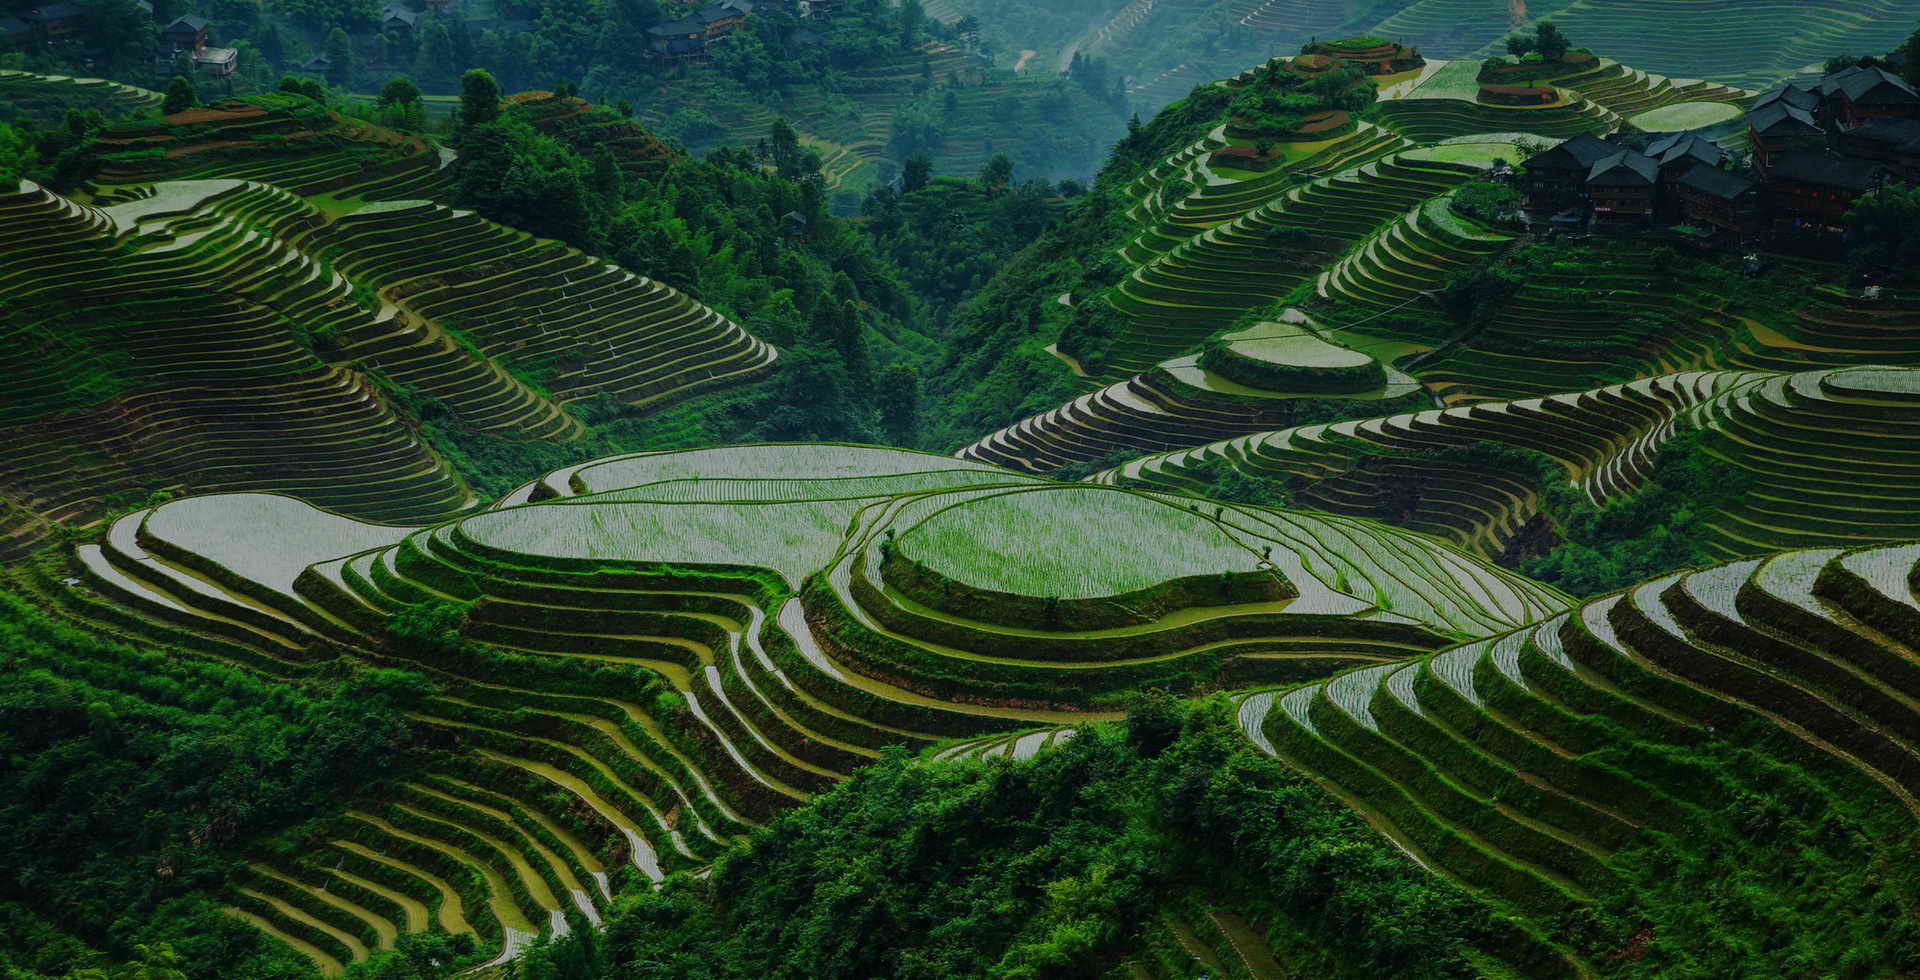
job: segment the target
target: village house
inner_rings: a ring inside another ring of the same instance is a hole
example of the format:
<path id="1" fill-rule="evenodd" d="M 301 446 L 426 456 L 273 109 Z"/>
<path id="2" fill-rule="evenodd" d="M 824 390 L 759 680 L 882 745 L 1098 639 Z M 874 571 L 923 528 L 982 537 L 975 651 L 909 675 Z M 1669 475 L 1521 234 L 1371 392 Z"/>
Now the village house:
<path id="1" fill-rule="evenodd" d="M 1682 219 L 1712 233 L 1715 238 L 1738 242 L 1750 239 L 1762 232 L 1766 225 L 1766 203 L 1764 187 L 1753 178 L 1701 163 L 1691 168 L 1675 182 L 1673 189 Z"/>
<path id="2" fill-rule="evenodd" d="M 1810 111 L 1798 107 L 1783 99 L 1771 102 L 1748 113 L 1749 138 L 1755 164 L 1764 170 L 1776 154 L 1823 148 L 1826 144 L 1826 134 Z"/>
<path id="3" fill-rule="evenodd" d="M 1810 231 L 1820 233 L 1837 233 L 1841 231 L 1845 214 L 1855 201 L 1881 184 L 1887 171 L 1884 165 L 1874 161 L 1856 159 L 1824 151 L 1795 151 L 1776 155 L 1765 176 L 1775 230 Z"/>
<path id="4" fill-rule="evenodd" d="M 1868 119 L 1859 126 L 1839 136 L 1838 143 L 1843 152 L 1851 156 L 1883 163 L 1895 174 L 1906 180 L 1920 183 L 1920 120 L 1882 117 Z"/>
<path id="5" fill-rule="evenodd" d="M 689 16 L 654 26 L 647 31 L 656 57 L 675 61 L 705 60 L 711 45 L 724 39 L 740 27 L 753 10 L 752 0 L 721 0 L 721 2 L 704 7 Z"/>
<path id="6" fill-rule="evenodd" d="M 409 9 L 396 6 L 387 6 L 383 12 L 381 18 L 381 31 L 396 40 L 403 40 L 411 37 L 416 25 L 418 14 Z"/>
<path id="7" fill-rule="evenodd" d="M 1657 210 L 1662 219 L 1676 220 L 1681 212 L 1681 196 L 1677 191 L 1678 181 L 1698 166 L 1717 167 L 1727 158 L 1726 152 L 1716 144 L 1694 133 L 1676 133 L 1657 137 L 1649 142 L 1645 153 L 1656 161 L 1659 172 L 1659 186 L 1656 194 Z"/>
<path id="8" fill-rule="evenodd" d="M 194 67 L 205 74 L 224 78 L 232 75 L 237 68 L 237 49 L 212 46 L 207 43 L 209 20 L 196 16 L 188 15 L 177 18 L 160 31 L 161 57 L 171 58 L 183 52 L 188 54 Z"/>
<path id="9" fill-rule="evenodd" d="M 32 38 L 48 43 L 56 43 L 70 39 L 84 30 L 88 16 L 85 8 L 71 2 L 60 2 L 30 9 L 18 15 L 18 19 L 26 25 Z"/>
<path id="10" fill-rule="evenodd" d="M 1818 90 L 1829 106 L 1827 118 L 1841 131 L 1854 129 L 1868 120 L 1878 118 L 1914 118 L 1920 115 L 1920 96 L 1904 79 L 1882 68 L 1857 66 L 1824 76 Z"/>
<path id="11" fill-rule="evenodd" d="M 1586 191 L 1591 203 L 1593 225 L 1602 228 L 1643 225 L 1652 222 L 1656 209 L 1656 197 L 1660 176 L 1658 163 L 1652 158 L 1636 151 L 1616 149 L 1614 153 L 1595 162 L 1590 169 L 1586 182 Z"/>
<path id="12" fill-rule="evenodd" d="M 1589 135 L 1581 135 L 1565 141 L 1528 159 L 1523 187 L 1529 209 L 1539 211 L 1557 211 L 1581 204 L 1586 198 L 1586 182 L 1596 162 L 1620 151 L 1619 146 Z"/>
<path id="13" fill-rule="evenodd" d="M 178 18 L 160 30 L 160 36 L 163 48 L 170 53 L 182 51 L 194 52 L 206 46 L 208 30 L 210 23 L 207 19 L 192 15 L 186 15 Z"/>

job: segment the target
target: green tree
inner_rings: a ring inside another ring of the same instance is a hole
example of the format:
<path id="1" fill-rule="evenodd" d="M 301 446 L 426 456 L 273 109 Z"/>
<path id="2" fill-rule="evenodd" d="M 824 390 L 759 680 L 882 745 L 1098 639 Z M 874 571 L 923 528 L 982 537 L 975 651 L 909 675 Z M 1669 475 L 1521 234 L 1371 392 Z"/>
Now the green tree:
<path id="1" fill-rule="evenodd" d="M 395 76 L 383 86 L 376 103 L 382 106 L 409 103 L 419 103 L 423 97 L 421 91 L 411 80 L 404 76 Z"/>
<path id="2" fill-rule="evenodd" d="M 197 104 L 199 100 L 196 90 L 185 75 L 176 75 L 168 84 L 163 101 L 162 112 L 168 115 L 183 111 Z"/>
<path id="3" fill-rule="evenodd" d="M 784 118 L 777 118 L 770 131 L 770 153 L 777 173 L 783 178 L 794 179 L 801 175 L 801 154 L 798 134 Z"/>
<path id="4" fill-rule="evenodd" d="M 1562 61 L 1571 48 L 1571 43 L 1551 21 L 1541 21 L 1535 29 L 1535 48 L 1545 61 Z"/>
<path id="5" fill-rule="evenodd" d="M 1856 267 L 1896 270 L 1911 269 L 1920 264 L 1920 186 L 1893 184 L 1860 198 L 1847 212 L 1844 221 L 1848 237 L 1848 259 Z"/>
<path id="6" fill-rule="evenodd" d="M 995 154 L 981 169 L 978 176 L 981 183 L 988 189 L 994 189 L 1009 186 L 1012 182 L 1014 167 L 1012 162 L 1005 154 Z"/>
<path id="7" fill-rule="evenodd" d="M 469 70 L 462 76 L 461 113 L 462 122 L 470 127 L 494 121 L 500 114 L 500 87 L 493 75 L 484 69 L 474 68 Z"/>
<path id="8" fill-rule="evenodd" d="M 450 32 L 440 18 L 435 18 L 421 33 L 413 67 L 414 75 L 427 87 L 438 92 L 447 92 L 453 85 L 457 64 L 453 42 Z"/>
<path id="9" fill-rule="evenodd" d="M 917 431 L 920 396 L 920 375 L 913 365 L 903 362 L 895 362 L 882 371 L 876 385 L 875 398 L 883 426 L 897 445 L 913 445 Z"/>
<path id="10" fill-rule="evenodd" d="M 1895 52 L 1903 63 L 1903 77 L 1911 84 L 1920 85 L 1920 29 L 1916 29 Z"/>
<path id="11" fill-rule="evenodd" d="M 330 63 L 326 80 L 338 87 L 350 86 L 355 70 L 354 57 L 350 39 L 343 29 L 336 27 L 327 36 L 324 49 L 325 56 Z"/>
<path id="12" fill-rule="evenodd" d="M 931 175 L 932 163 L 931 156 L 922 150 L 912 154 L 906 158 L 902 173 L 902 193 L 910 193 L 920 190 L 928 184 Z"/>
<path id="13" fill-rule="evenodd" d="M 37 151 L 33 140 L 25 132 L 0 122 L 0 190 L 13 190 L 37 159 Z"/>
<path id="14" fill-rule="evenodd" d="M 905 0 L 899 7 L 899 24 L 898 31 L 900 48 L 904 51 L 912 49 L 925 22 L 925 12 L 920 0 Z"/>

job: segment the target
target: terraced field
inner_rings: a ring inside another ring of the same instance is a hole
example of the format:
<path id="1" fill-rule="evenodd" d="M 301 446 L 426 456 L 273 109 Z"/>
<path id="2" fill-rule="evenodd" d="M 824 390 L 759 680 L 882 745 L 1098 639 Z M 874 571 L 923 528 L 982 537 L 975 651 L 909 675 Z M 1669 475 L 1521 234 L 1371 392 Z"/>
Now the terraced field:
<path id="1" fill-rule="evenodd" d="M 13 383 L 0 416 L 0 439 L 13 462 L 0 479 L 7 552 L 20 553 L 62 524 L 79 528 L 137 501 L 120 499 L 134 487 L 163 486 L 201 491 L 274 489 L 375 521 L 442 519 L 474 503 L 460 481 L 397 414 L 389 393 L 398 386 L 440 401 L 454 418 L 479 430 L 515 439 L 571 439 L 583 429 L 566 404 L 597 395 L 648 408 L 758 376 L 775 358 L 774 350 L 686 296 L 565 247 L 426 202 L 396 202 L 325 211 L 283 190 L 253 181 L 207 180 L 128 186 L 107 207 L 80 205 L 30 184 L 0 199 L 0 217 L 12 233 L 0 240 L 0 277 L 9 298 L 5 371 Z"/>
<path id="2" fill-rule="evenodd" d="M 444 197 L 449 187 L 445 167 L 453 153 L 425 139 L 347 118 L 304 97 L 273 93 L 217 101 L 167 117 L 112 126 L 98 139 L 95 149 L 102 163 L 93 180 L 102 185 L 141 184 L 159 180 L 226 178 L 266 181 L 300 196 L 326 195 L 340 200 L 373 201 Z"/>
<path id="3" fill-rule="evenodd" d="M 1135 211 L 1148 228 L 1121 253 L 1140 265 L 1103 299 L 1128 317 L 1127 328 L 1113 341 L 1098 369 L 1108 377 L 1136 371 L 1188 350 L 1255 307 L 1273 302 L 1303 283 L 1312 282 L 1326 266 L 1357 245 L 1479 172 L 1479 167 L 1403 153 L 1381 156 L 1393 143 L 1363 132 L 1341 143 L 1364 142 L 1369 147 L 1354 152 L 1371 161 L 1316 178 L 1312 158 L 1276 179 L 1210 183 L 1173 202 L 1165 192 L 1145 198 Z"/>
<path id="4" fill-rule="evenodd" d="M 1915 545 L 1796 551 L 1670 575 L 1505 635 L 1473 641 L 1414 662 L 1364 667 L 1323 682 L 1244 697 L 1240 723 L 1256 746 L 1313 775 L 1416 861 L 1485 894 L 1535 909 L 1570 909 L 1604 897 L 1619 886 L 1618 857 L 1652 832 L 1683 825 L 1729 798 L 1769 792 L 1740 774 L 1688 762 L 1679 748 L 1736 732 L 1756 732 L 1780 764 L 1818 776 L 1815 793 L 1882 801 L 1891 820 L 1868 835 L 1911 824 L 1897 815 L 1920 813 L 1916 782 L 1919 726 L 1912 695 L 1920 683 L 1908 650 L 1920 627 Z M 1564 953 L 1556 936 L 1536 935 L 1538 945 Z M 1546 972 L 1574 974 L 1584 967 L 1576 961 Z"/>
<path id="5" fill-rule="evenodd" d="M 1303 400 L 1334 398 L 1378 405 L 1384 410 L 1423 402 L 1423 391 L 1409 375 L 1382 367 L 1367 355 L 1324 343 L 1310 321 L 1296 312 L 1284 322 L 1258 323 L 1206 354 L 1173 358 L 1122 381 L 1098 389 L 1057 408 L 996 431 L 960 450 L 956 456 L 1043 474 L 1068 465 L 1107 458 L 1113 454 L 1155 452 L 1292 424 Z M 1313 365 L 1302 364 L 1296 352 L 1277 345 L 1305 342 L 1313 352 L 1328 348 L 1358 357 L 1373 372 L 1351 385 L 1332 383 Z"/>
<path id="6" fill-rule="evenodd" d="M 447 523 L 417 527 L 356 521 L 271 493 L 194 496 L 130 513 L 72 555 L 80 590 L 53 581 L 67 570 L 43 563 L 31 587 L 78 619 L 155 643 L 292 677 L 342 655 L 422 670 L 440 691 L 412 722 L 441 752 L 429 770 L 400 783 L 375 783 L 293 850 L 261 858 L 227 895 L 232 912 L 334 971 L 413 931 L 471 932 L 505 958 L 536 936 L 595 926 L 615 892 L 700 866 L 776 812 L 830 786 L 885 746 L 951 744 L 948 755 L 1027 755 L 1072 737 L 1074 724 L 1116 717 L 1110 700 L 1145 684 L 1184 686 L 1306 679 L 1358 664 L 1395 664 L 1466 638 L 1500 633 L 1564 609 L 1567 599 L 1430 540 L 1362 520 L 1235 507 L 1100 486 L 1051 484 L 984 465 L 897 450 L 796 444 L 618 456 L 557 471 L 486 510 Z M 395 615 L 451 610 L 459 636 L 403 638 L 387 628 Z M 1118 553 L 1077 530 L 1090 522 L 1147 536 L 1141 549 Z"/>
<path id="7" fill-rule="evenodd" d="M 1915 538 L 1920 501 L 1911 478 L 1920 461 L 1920 447 L 1909 443 L 1907 404 L 1920 369 L 1862 367 L 1784 374 L 1733 371 L 1687 372 L 1576 393 L 1472 405 L 1356 421 L 1290 427 L 1144 457 L 1094 476 L 1096 482 L 1189 491 L 1205 486 L 1217 465 L 1286 484 L 1299 507 L 1388 520 L 1482 554 L 1498 555 L 1539 511 L 1539 487 L 1530 474 L 1511 472 L 1509 461 L 1474 449 L 1492 443 L 1539 453 L 1561 464 L 1569 481 L 1597 504 L 1630 493 L 1646 482 L 1655 452 L 1678 431 L 1703 430 L 1708 451 L 1742 471 L 1741 493 L 1709 518 L 1710 549 L 1729 558 L 1797 547 L 1844 546 Z"/>
<path id="8" fill-rule="evenodd" d="M 163 100 L 159 93 L 125 84 L 102 79 L 47 75 L 15 70 L 0 70 L 0 121 L 5 121 L 17 114 L 48 121 L 59 120 L 68 109 L 97 110 L 109 119 L 143 115 L 158 111 Z"/>
<path id="9" fill-rule="evenodd" d="M 1911 31 L 1916 6 L 1903 0 L 1830 0 L 1772 5 L 1713 0 L 1578 0 L 1551 14 L 1551 19 L 1579 43 L 1644 69 L 1762 90 L 1808 66 L 1818 64 L 1838 52 L 1879 52 L 1897 47 Z"/>

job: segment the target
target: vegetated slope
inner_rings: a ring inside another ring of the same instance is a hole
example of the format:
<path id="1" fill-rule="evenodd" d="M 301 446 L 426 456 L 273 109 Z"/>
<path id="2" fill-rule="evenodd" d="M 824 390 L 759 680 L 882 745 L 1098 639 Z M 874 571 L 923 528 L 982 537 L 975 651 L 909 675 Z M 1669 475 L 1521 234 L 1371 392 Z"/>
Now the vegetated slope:
<path id="1" fill-rule="evenodd" d="M 690 87 L 681 79 L 662 79 L 656 97 L 647 99 L 639 118 L 658 132 L 678 133 L 688 145 L 703 151 L 718 146 L 750 146 L 767 139 L 777 119 L 787 119 L 821 158 L 821 172 L 827 188 L 862 189 L 876 184 L 883 167 L 896 168 L 916 148 L 928 153 L 938 174 L 971 175 L 996 154 L 1008 155 L 1022 174 L 1051 180 L 1084 177 L 1097 167 L 1104 148 L 1125 129 L 1125 113 L 1062 76 L 1049 73 L 1016 74 L 1004 68 L 988 68 L 978 57 L 952 45 L 932 41 L 844 73 L 837 81 L 843 95 L 805 84 L 792 86 L 782 104 L 767 107 L 743 98 L 725 101 L 705 97 L 726 94 L 726 84 L 692 70 L 708 87 Z M 701 127 L 692 133 L 683 121 L 690 115 L 700 117 Z"/>
<path id="2" fill-rule="evenodd" d="M 109 117 L 159 109 L 163 98 L 157 93 L 131 85 L 95 78 L 75 78 L 12 70 L 0 70 L 0 122 L 10 122 L 19 115 L 50 120 L 61 116 L 67 110 L 98 111 Z"/>
<path id="3" fill-rule="evenodd" d="M 305 96 L 280 92 L 221 100 L 156 119 L 119 123 L 99 133 L 90 149 L 97 163 L 91 179 L 101 184 L 125 184 L 159 180 L 223 177 L 266 181 L 300 196 L 326 195 L 337 199 L 390 200 L 444 197 L 448 189 L 445 166 L 452 154 L 421 137 L 346 118 Z"/>
<path id="4" fill-rule="evenodd" d="M 1292 976 L 1463 978 L 1857 975 L 1910 972 L 1917 963 L 1914 775 L 1918 548 L 1903 546 L 1792 552 L 1667 576 L 1502 636 L 1483 638 L 1410 662 L 1367 667 L 1298 688 L 1227 694 L 1181 709 L 1143 698 L 1123 726 L 1099 722 L 992 741 L 1028 761 L 974 760 L 976 741 L 918 758 L 886 757 L 809 806 L 785 813 L 721 863 L 708 883 L 678 882 L 615 907 L 605 937 L 557 944 L 537 968 L 606 978 L 639 969 L 665 976 L 878 976 L 1066 975 L 1095 977 Z"/>
<path id="5" fill-rule="evenodd" d="M 1221 438 L 1356 413 L 1372 414 L 1424 406 L 1425 390 L 1407 374 L 1383 366 L 1367 353 L 1324 341 L 1312 321 L 1294 311 L 1277 322 L 1261 322 L 1221 337 L 1201 354 L 1169 359 L 1146 371 L 1084 395 L 1060 407 L 995 432 L 961 449 L 956 455 L 1040 474 L 1108 458 L 1194 445 L 1194 439 Z"/>
<path id="6" fill-rule="evenodd" d="M 1557 10 L 1528 10 L 1536 16 L 1543 13 L 1578 43 L 1649 71 L 1762 89 L 1838 53 L 1864 54 L 1894 49 L 1910 34 L 1920 6 L 1908 0 L 1818 0 L 1789 4 L 1724 3 L 1713 0 L 1577 0 Z"/>
<path id="7" fill-rule="evenodd" d="M 120 974 L 122 959 L 185 968 L 195 976 L 296 977 L 311 974 L 308 960 L 221 913 L 208 884 L 226 879 L 238 846 L 328 808 L 374 767 L 400 772 L 410 764 L 403 708 L 423 687 L 397 671 L 360 670 L 294 685 L 205 658 L 173 656 L 78 629 L 18 593 L 0 591 L 0 630 L 6 652 L 0 671 L 0 720 L 6 734 L 8 764 L 0 773 L 0 824 L 8 829 L 0 845 L 0 973 L 18 977 L 85 976 L 88 968 Z M 156 968 L 139 976 L 178 978 L 186 974 Z M 170 944 L 183 960 L 169 964 L 163 951 Z"/>
<path id="8" fill-rule="evenodd" d="M 1354 664 L 1390 663 L 1551 615 L 1569 600 L 1430 540 L 1362 520 L 1206 504 L 1178 496 L 1044 482 L 987 466 L 897 450 L 821 445 L 776 445 L 611 457 L 557 471 L 478 514 L 421 528 L 362 523 L 274 494 L 219 494 L 181 499 L 125 516 L 63 563 L 43 559 L 26 582 L 45 599 L 92 625 L 292 678 L 337 670 L 336 657 L 420 670 L 437 688 L 410 717 L 418 736 L 444 752 L 404 783 L 368 781 L 364 797 L 270 848 L 228 896 L 236 912 L 290 937 L 324 967 L 364 958 L 408 931 L 470 932 L 503 957 L 531 939 L 600 923 L 615 889 L 707 864 L 744 835 L 894 746 L 1105 719 L 1136 689 L 1314 677 Z M 377 885 L 322 898 L 339 870 Z M 1098 526 L 1137 545 L 1118 550 L 1080 530 Z"/>
<path id="9" fill-rule="evenodd" d="M 1917 536 L 1910 476 L 1920 464 L 1908 426 L 1906 401 L 1920 371 L 1880 366 L 1784 374 L 1720 371 L 1668 375 L 1588 391 L 1264 432 L 1175 452 L 1143 457 L 1094 477 L 1101 481 L 1202 491 L 1218 482 L 1222 467 L 1278 484 L 1291 502 L 1319 510 L 1370 516 L 1429 533 L 1487 555 L 1500 555 L 1541 515 L 1545 493 L 1569 484 L 1596 507 L 1631 496 L 1653 481 L 1657 457 L 1671 439 L 1694 432 L 1698 451 L 1724 465 L 1731 484 L 1691 502 L 1693 544 L 1720 558 L 1800 547 L 1903 540 Z M 1543 470 L 1500 448 L 1540 454 L 1554 464 Z"/>
<path id="10" fill-rule="evenodd" d="M 44 538 L 56 523 L 79 527 L 144 498 L 149 490 L 282 489 L 331 508 L 373 519 L 416 521 L 443 518 L 473 503 L 460 478 L 418 438 L 412 423 L 425 411 L 505 439 L 565 440 L 583 431 L 567 403 L 595 397 L 651 407 L 758 375 L 775 357 L 773 350 L 730 322 L 674 291 L 567 248 L 426 202 L 349 206 L 327 213 L 276 187 L 249 181 L 207 180 L 142 185 L 119 192 L 125 204 L 83 206 L 30 184 L 0 200 L 8 233 L 0 245 L 8 303 L 4 437 L 14 461 L 4 476 L 7 552 L 18 555 Z"/>
<path id="11" fill-rule="evenodd" d="M 1714 814 L 1801 811 L 1832 830 L 1845 825 L 1884 875 L 1886 854 L 1912 839 L 1915 813 L 1915 670 L 1911 650 L 1920 616 L 1914 592 L 1915 548 L 1904 545 L 1790 552 L 1665 576 L 1509 635 L 1473 642 L 1412 664 L 1365 668 L 1323 683 L 1245 699 L 1239 716 L 1251 739 L 1350 801 L 1379 830 L 1428 867 L 1551 922 L 1558 910 L 1696 907 L 1704 869 L 1768 884 L 1740 897 L 1720 892 L 1742 912 L 1713 919 L 1751 924 L 1796 915 L 1782 885 L 1799 856 L 1775 819 L 1734 832 Z M 1787 973 L 1806 950 L 1748 945 L 1764 933 L 1740 931 L 1695 951 L 1666 946 L 1644 970 Z M 1881 899 L 1862 917 L 1822 887 L 1819 931 L 1910 933 L 1912 921 Z M 1854 948 L 1839 969 L 1882 970 L 1913 953 Z M 1909 871 L 1889 880 L 1846 876 L 1836 890 L 1914 887 Z M 1620 956 L 1620 949 L 1588 948 L 1577 931 L 1551 937 L 1570 952 Z M 1743 865 L 1737 872 L 1716 851 L 1736 835 Z"/>

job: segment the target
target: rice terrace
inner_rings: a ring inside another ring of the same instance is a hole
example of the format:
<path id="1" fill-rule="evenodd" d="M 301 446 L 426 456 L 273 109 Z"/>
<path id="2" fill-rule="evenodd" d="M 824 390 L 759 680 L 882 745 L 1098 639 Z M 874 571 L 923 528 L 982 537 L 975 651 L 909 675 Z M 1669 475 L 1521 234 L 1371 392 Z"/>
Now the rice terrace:
<path id="1" fill-rule="evenodd" d="M 1913 0 L 1071 0 L 585 0 L 261 1 L 23 0 L 0 12 L 0 864 L 0 980 L 588 980 L 754 978 L 1287 980 L 1920 977 L 1920 148 L 1920 3 Z"/>

